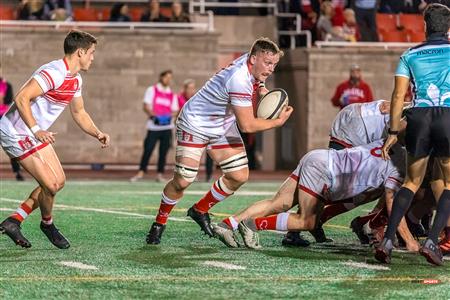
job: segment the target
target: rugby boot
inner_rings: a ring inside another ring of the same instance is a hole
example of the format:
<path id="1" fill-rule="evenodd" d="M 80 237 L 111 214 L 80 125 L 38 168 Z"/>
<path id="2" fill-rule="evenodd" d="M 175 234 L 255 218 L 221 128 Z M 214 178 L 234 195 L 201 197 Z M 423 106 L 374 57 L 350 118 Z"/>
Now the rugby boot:
<path id="1" fill-rule="evenodd" d="M 151 227 L 148 234 L 147 233 L 146 240 L 147 244 L 151 244 L 155 245 L 160 244 L 161 240 L 161 237 L 165 229 L 166 225 L 161 224 L 154 222 Z"/>
<path id="2" fill-rule="evenodd" d="M 31 247 L 31 243 L 22 235 L 21 230 L 20 222 L 12 217 L 9 217 L 3 221 L 0 225 L 0 233 L 5 234 L 11 238 L 17 246 L 18 245 L 19 245 L 24 248 L 29 248 Z"/>
<path id="3" fill-rule="evenodd" d="M 292 247 L 308 247 L 310 244 L 310 242 L 302 237 L 300 233 L 301 232 L 287 232 L 285 236 L 284 236 L 282 240 L 282 244 L 283 246 Z"/>
<path id="4" fill-rule="evenodd" d="M 420 248 L 419 253 L 426 258 L 429 263 L 439 266 L 443 265 L 443 256 L 440 247 L 434 243 L 431 239 L 426 239 L 426 240 L 422 247 Z"/>
<path id="5" fill-rule="evenodd" d="M 315 239 L 317 243 L 330 243 L 334 242 L 333 239 L 329 238 L 327 238 L 323 229 L 322 224 L 319 223 L 316 228 L 308 232 L 310 232 L 310 233 Z"/>
<path id="6" fill-rule="evenodd" d="M 202 213 L 198 211 L 193 207 L 191 207 L 187 212 L 187 216 L 191 217 L 200 227 L 202 231 L 210 237 L 213 237 L 214 235 L 213 231 L 211 227 L 211 223 L 209 213 Z"/>
<path id="7" fill-rule="evenodd" d="M 362 245 L 368 245 L 370 241 L 370 240 L 369 236 L 365 233 L 363 225 L 361 225 L 359 221 L 359 217 L 357 217 L 353 219 L 350 225 L 350 227 L 352 230 L 357 236 L 359 240 Z"/>
<path id="8" fill-rule="evenodd" d="M 393 244 L 392 240 L 385 238 L 384 238 L 381 243 L 381 244 L 376 247 L 375 250 L 375 257 L 378 261 L 383 263 L 390 264 L 392 255 L 392 251 L 394 247 Z"/>
<path id="9" fill-rule="evenodd" d="M 42 222 L 40 224 L 40 228 L 42 232 L 46 235 L 50 242 L 55 246 L 60 249 L 67 249 L 71 246 L 69 242 L 56 227 L 53 223 L 48 225 Z"/>
<path id="10" fill-rule="evenodd" d="M 227 246 L 231 248 L 237 248 L 240 246 L 236 235 L 236 231 L 234 231 L 226 227 L 219 224 L 212 224 L 212 229 L 214 233 L 214 236 L 224 243 Z"/>

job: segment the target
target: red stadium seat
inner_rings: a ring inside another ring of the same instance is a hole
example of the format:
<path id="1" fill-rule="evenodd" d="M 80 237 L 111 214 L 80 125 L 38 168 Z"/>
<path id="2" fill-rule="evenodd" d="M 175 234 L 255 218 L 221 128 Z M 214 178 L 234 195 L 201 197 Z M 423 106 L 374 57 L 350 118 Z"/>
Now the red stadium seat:
<path id="1" fill-rule="evenodd" d="M 139 22 L 141 19 L 142 14 L 144 13 L 145 9 L 144 7 L 131 7 L 129 10 L 129 16 L 130 16 L 132 21 L 135 22 Z"/>
<path id="2" fill-rule="evenodd" d="M 168 18 L 170 18 L 172 15 L 172 11 L 171 7 L 161 7 L 160 10 L 160 14 Z"/>
<path id="3" fill-rule="evenodd" d="M 416 14 L 400 14 L 399 16 L 399 20 L 400 24 L 404 29 L 419 32 L 423 32 L 424 30 L 424 21 L 422 15 Z"/>
<path id="4" fill-rule="evenodd" d="M 419 32 L 408 30 L 408 38 L 410 42 L 415 42 L 420 43 L 425 41 L 426 39 L 425 33 L 422 31 Z"/>
<path id="5" fill-rule="evenodd" d="M 378 13 L 376 16 L 377 25 L 377 29 L 380 30 L 389 31 L 393 31 L 398 29 L 398 22 L 397 15 L 393 14 L 382 14 Z"/>
<path id="6" fill-rule="evenodd" d="M 408 38 L 406 32 L 397 30 L 393 31 L 385 31 L 381 30 L 380 32 L 379 30 L 380 40 L 383 42 L 408 42 Z"/>
<path id="7" fill-rule="evenodd" d="M 73 9 L 74 19 L 76 21 L 99 21 L 102 19 L 101 12 L 97 11 L 96 9 L 90 8 L 75 8 Z"/>
<path id="8" fill-rule="evenodd" d="M 13 7 L 5 6 L 0 6 L 0 20 L 14 20 L 15 18 L 15 10 Z"/>

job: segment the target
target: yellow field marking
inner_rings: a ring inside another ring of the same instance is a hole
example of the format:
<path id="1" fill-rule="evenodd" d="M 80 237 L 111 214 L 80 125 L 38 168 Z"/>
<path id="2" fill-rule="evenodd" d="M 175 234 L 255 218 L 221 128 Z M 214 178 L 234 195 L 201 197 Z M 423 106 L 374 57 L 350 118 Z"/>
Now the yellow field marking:
<path id="1" fill-rule="evenodd" d="M 227 281 L 242 281 L 244 278 L 246 282 L 358 282 L 362 281 L 371 282 L 419 282 L 423 280 L 428 280 L 431 278 L 421 278 L 408 276 L 398 277 L 391 277 L 387 276 L 379 277 L 359 277 L 355 276 L 337 277 L 336 276 L 330 277 L 285 276 L 274 277 L 268 276 L 269 277 L 216 276 L 186 276 L 157 275 L 153 276 L 20 276 L 0 277 L 0 282 L 17 282 L 22 281 L 26 282 L 33 281 L 38 282 L 43 281 L 47 282 L 52 281 L 92 282 L 141 281 L 176 281 L 181 282 L 216 281 L 220 282 Z M 450 277 L 438 276 L 432 279 L 436 279 L 443 283 L 450 283 Z"/>

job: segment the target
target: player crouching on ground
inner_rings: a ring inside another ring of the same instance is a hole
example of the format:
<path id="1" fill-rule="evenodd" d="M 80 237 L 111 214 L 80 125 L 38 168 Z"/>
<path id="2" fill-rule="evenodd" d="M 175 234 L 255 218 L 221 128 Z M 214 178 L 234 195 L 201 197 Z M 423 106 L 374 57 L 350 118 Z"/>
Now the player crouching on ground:
<path id="1" fill-rule="evenodd" d="M 240 213 L 226 219 L 221 223 L 212 227 L 218 238 L 229 247 L 238 247 L 235 231 L 238 230 L 248 248 L 260 248 L 256 230 L 273 230 L 292 231 L 311 230 L 315 228 L 321 215 L 324 205 L 342 201 L 384 186 L 386 201 L 389 209 L 394 193 L 400 188 L 403 178 L 405 164 L 404 157 L 404 151 L 400 145 L 393 149 L 392 160 L 387 162 L 381 158 L 380 151 L 383 141 L 379 140 L 370 144 L 342 150 L 314 150 L 305 155 L 300 161 L 298 167 L 282 185 L 275 196 L 269 200 L 265 200 L 255 203 Z M 419 246 L 412 236 L 403 220 L 399 228 L 399 232 L 406 242 L 408 250 L 418 251 Z M 299 213 L 292 213 L 286 212 L 298 203 L 299 207 Z"/>
<path id="2" fill-rule="evenodd" d="M 59 231 L 53 223 L 52 212 L 56 193 L 62 189 L 65 183 L 65 175 L 58 158 L 51 144 L 55 142 L 55 134 L 47 129 L 53 124 L 65 108 L 69 104 L 72 117 L 83 131 L 99 140 L 103 149 L 109 145 L 109 136 L 98 129 L 84 108 L 84 102 L 81 93 L 82 79 L 78 71 L 87 71 L 94 59 L 94 53 L 97 42 L 96 38 L 88 33 L 74 30 L 67 35 L 64 41 L 64 58 L 53 61 L 39 68 L 21 89 L 15 98 L 15 102 L 0 121 L 0 128 L 1 146 L 9 156 L 18 160 L 24 169 L 30 173 L 39 184 L 14 213 L 0 224 L 0 232 L 9 236 L 16 244 L 26 248 L 31 247 L 31 243 L 22 235 L 20 226 L 24 219 L 34 210 L 39 207 L 41 212 L 42 219 L 40 227 L 52 244 L 61 249 L 69 248 L 69 242 Z"/>

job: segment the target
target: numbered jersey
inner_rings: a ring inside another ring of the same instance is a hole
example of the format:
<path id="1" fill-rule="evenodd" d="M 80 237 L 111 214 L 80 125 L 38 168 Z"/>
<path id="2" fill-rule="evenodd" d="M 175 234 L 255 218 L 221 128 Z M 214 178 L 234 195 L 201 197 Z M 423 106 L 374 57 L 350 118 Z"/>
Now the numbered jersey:
<path id="1" fill-rule="evenodd" d="M 339 151 L 333 150 L 329 150 L 329 163 L 332 182 L 328 190 L 331 199 L 335 200 L 353 197 L 367 191 L 375 189 L 381 186 L 391 189 L 395 191 L 399 190 L 404 180 L 405 166 L 405 151 L 398 143 L 391 149 L 390 160 L 384 160 L 381 156 L 381 148 L 383 144 L 383 140 L 379 140 L 369 144 Z"/>
<path id="2" fill-rule="evenodd" d="M 248 63 L 248 53 L 237 59 L 230 65 L 213 76 L 183 107 L 177 121 L 177 125 L 181 130 L 201 136 L 205 138 L 218 138 L 224 135 L 236 120 L 231 106 L 252 107 L 252 97 L 254 90 L 255 78 L 251 75 Z"/>
<path id="3" fill-rule="evenodd" d="M 314 150 L 305 155 L 301 160 L 297 168 L 290 177 L 299 181 L 299 188 L 319 199 L 326 201 L 336 201 L 344 199 L 348 199 L 366 192 L 372 191 L 378 188 L 383 187 L 392 189 L 396 191 L 400 188 L 404 178 L 405 162 L 405 150 L 397 144 L 393 148 L 391 152 L 391 160 L 383 160 L 381 157 L 381 148 L 383 144 L 383 140 L 379 140 L 370 144 L 342 150 L 338 151 L 333 149 L 325 150 Z"/>
<path id="4" fill-rule="evenodd" d="M 349 105 L 344 108 L 338 113 L 333 122 L 330 133 L 330 139 L 340 142 L 348 147 L 354 147 L 371 143 L 384 137 L 386 133 L 386 129 L 389 122 L 389 114 L 382 114 L 380 110 L 380 105 L 386 100 L 379 100 L 374 102 L 364 103 L 358 103 Z"/>

